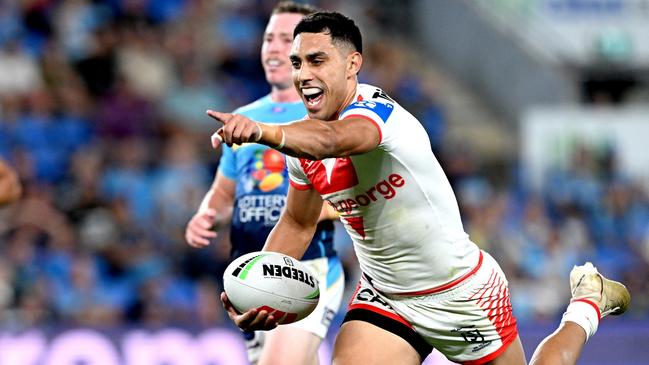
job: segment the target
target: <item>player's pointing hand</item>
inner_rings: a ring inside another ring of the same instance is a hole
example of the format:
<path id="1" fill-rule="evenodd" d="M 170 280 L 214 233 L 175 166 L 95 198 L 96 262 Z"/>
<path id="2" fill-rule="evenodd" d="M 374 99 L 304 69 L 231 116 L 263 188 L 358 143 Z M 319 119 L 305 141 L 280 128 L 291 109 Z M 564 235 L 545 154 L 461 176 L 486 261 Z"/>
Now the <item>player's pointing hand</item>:
<path id="1" fill-rule="evenodd" d="M 244 116 L 239 114 L 234 114 L 218 112 L 219 111 L 208 110 L 207 114 L 214 119 L 223 123 L 224 125 L 212 135 L 212 144 L 214 148 L 218 148 L 222 142 L 229 146 L 250 142 L 258 142 L 261 138 L 262 133 L 259 124 Z"/>

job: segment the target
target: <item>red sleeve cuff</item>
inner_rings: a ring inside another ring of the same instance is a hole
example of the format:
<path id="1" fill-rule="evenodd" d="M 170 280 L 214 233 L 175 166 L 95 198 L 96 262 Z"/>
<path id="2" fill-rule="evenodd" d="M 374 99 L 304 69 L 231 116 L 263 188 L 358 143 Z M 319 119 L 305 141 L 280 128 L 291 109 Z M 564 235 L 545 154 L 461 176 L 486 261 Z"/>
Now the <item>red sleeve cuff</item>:
<path id="1" fill-rule="evenodd" d="M 290 185 L 295 189 L 303 191 L 311 189 L 312 186 L 309 184 L 299 184 L 293 181 L 294 180 L 289 180 Z"/>

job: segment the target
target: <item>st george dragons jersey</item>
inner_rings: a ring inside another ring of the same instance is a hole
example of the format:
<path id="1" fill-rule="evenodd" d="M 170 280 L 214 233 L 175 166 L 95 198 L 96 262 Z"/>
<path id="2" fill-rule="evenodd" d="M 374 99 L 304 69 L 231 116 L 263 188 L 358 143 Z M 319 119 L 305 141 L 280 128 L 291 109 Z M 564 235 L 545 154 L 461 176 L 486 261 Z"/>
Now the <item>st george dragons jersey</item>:
<path id="1" fill-rule="evenodd" d="M 232 248 L 231 256 L 234 258 L 249 252 L 261 250 L 270 232 L 278 220 L 285 204 L 288 187 L 288 176 L 284 154 L 261 144 L 247 143 L 242 145 L 224 146 L 219 166 L 220 173 L 226 177 L 235 181 L 235 198 L 230 233 Z M 287 103 L 275 103 L 269 95 L 234 111 L 257 121 L 272 124 L 279 124 L 303 118 L 306 112 L 303 102 Z M 318 228 L 310 245 L 302 259 L 309 260 L 324 257 L 332 257 L 336 255 L 333 245 L 333 223 L 329 221 L 319 222 Z"/>
<path id="2" fill-rule="evenodd" d="M 340 215 L 341 220 L 352 239 L 361 269 L 375 288 L 386 293 L 413 294 L 441 288 L 472 271 L 479 262 L 480 251 L 464 231 L 454 193 L 441 167 L 433 154 L 425 131 L 418 120 L 378 88 L 361 83 L 357 88 L 356 100 L 341 113 L 340 118 L 363 117 L 375 123 L 380 133 L 380 145 L 367 153 L 341 158 L 330 158 L 318 161 L 288 157 L 290 184 L 298 190 L 315 189 Z"/>

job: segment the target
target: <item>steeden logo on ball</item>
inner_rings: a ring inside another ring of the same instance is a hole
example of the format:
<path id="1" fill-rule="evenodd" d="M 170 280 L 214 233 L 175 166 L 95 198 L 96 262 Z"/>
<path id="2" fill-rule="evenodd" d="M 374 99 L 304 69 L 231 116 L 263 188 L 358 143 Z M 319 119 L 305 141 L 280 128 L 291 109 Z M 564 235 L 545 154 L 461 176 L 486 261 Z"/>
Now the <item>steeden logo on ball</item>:
<path id="1" fill-rule="evenodd" d="M 225 271 L 224 280 L 224 289 L 230 301 L 239 312 L 244 312 L 254 308 L 267 311 L 277 319 L 279 324 L 285 324 L 297 321 L 305 317 L 315 309 L 320 296 L 318 281 L 307 266 L 297 260 L 279 253 L 263 251 L 246 254 L 234 260 Z"/>

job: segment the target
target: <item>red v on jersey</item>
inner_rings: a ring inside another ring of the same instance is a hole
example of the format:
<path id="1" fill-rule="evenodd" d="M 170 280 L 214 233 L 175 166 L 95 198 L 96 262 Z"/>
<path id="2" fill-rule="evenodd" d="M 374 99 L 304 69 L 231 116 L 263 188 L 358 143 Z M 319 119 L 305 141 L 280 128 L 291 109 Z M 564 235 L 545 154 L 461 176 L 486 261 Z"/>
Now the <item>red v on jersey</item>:
<path id="1" fill-rule="evenodd" d="M 313 187 L 322 195 L 334 193 L 343 190 L 354 187 L 358 184 L 358 178 L 354 167 L 351 158 L 347 157 L 343 158 L 329 159 L 321 161 L 315 161 L 304 159 L 299 160 L 302 167 Z"/>
<path id="2" fill-rule="evenodd" d="M 329 194 L 354 187 L 358 184 L 358 178 L 354 166 L 350 157 L 330 159 L 320 161 L 316 161 L 300 159 L 300 163 L 303 169 L 315 190 L 322 195 Z M 358 217 L 347 217 L 343 218 L 364 240 L 365 234 L 363 220 L 362 216 Z"/>
<path id="3" fill-rule="evenodd" d="M 365 237 L 365 231 L 364 227 L 363 216 L 360 216 L 356 217 L 349 217 L 341 218 L 344 220 L 361 236 L 364 241 Z"/>

